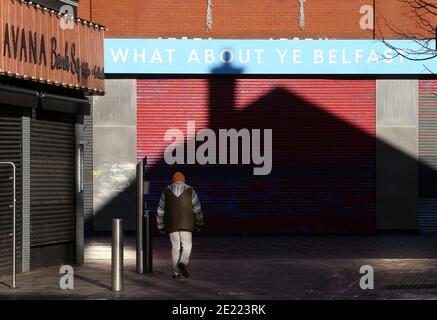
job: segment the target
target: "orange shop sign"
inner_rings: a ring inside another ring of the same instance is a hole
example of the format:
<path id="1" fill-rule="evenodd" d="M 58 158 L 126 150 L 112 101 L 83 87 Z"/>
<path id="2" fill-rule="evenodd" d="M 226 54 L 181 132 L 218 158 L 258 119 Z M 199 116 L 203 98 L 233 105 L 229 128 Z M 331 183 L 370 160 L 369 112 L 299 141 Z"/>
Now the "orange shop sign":
<path id="1" fill-rule="evenodd" d="M 9 76 L 85 91 L 91 94 L 104 94 L 104 34 L 106 28 L 71 16 L 66 16 L 59 12 L 30 2 L 13 0 L 0 0 L 0 41 L 1 46 L 0 59 L 0 73 Z"/>

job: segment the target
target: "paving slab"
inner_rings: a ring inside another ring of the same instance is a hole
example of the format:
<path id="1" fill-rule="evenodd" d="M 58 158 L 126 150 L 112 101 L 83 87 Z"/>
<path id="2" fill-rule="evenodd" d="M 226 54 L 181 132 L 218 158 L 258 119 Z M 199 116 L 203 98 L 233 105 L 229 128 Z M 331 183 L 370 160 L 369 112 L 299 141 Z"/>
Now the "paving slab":
<path id="1" fill-rule="evenodd" d="M 85 263 L 80 266 L 74 266 L 74 290 L 61 290 L 59 283 L 60 279 L 59 266 L 38 269 L 27 273 L 19 273 L 17 277 L 18 289 L 12 289 L 7 286 L 10 282 L 10 276 L 0 277 L 0 299 L 232 299 L 236 300 L 255 299 L 437 299 L 437 236 L 403 235 L 371 235 L 367 236 L 219 236 L 215 237 L 195 236 L 192 256 L 189 267 L 191 275 L 190 279 L 172 280 L 172 275 L 169 240 L 163 236 L 154 238 L 154 273 L 142 275 L 135 273 L 135 240 L 132 236 L 125 239 L 125 256 L 124 291 L 116 293 L 111 290 L 111 239 L 107 237 L 94 237 L 86 240 Z M 362 290 L 359 285 L 361 275 L 359 271 L 364 264 L 374 268 L 374 290 Z"/>

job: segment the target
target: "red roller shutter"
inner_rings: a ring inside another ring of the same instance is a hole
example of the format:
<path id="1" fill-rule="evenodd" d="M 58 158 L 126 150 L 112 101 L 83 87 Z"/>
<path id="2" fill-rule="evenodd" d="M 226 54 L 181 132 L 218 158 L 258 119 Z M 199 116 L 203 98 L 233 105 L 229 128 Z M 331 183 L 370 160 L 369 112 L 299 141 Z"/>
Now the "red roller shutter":
<path id="1" fill-rule="evenodd" d="M 375 230 L 375 80 L 281 79 L 241 79 L 217 78 L 213 79 L 181 79 L 137 80 L 137 159 L 148 156 L 149 161 L 148 176 L 151 183 L 150 207 L 155 210 L 160 194 L 176 169 L 181 170 L 187 175 L 187 182 L 198 191 L 210 233 L 275 233 L 284 232 L 307 233 L 367 233 Z M 164 141 L 164 133 L 170 128 L 180 128 L 186 134 L 187 121 L 196 121 L 196 130 L 210 128 L 214 130 L 235 128 L 273 129 L 273 169 L 269 176 L 253 176 L 253 165 L 186 165 L 168 166 L 163 160 L 163 153 L 168 143 Z"/>

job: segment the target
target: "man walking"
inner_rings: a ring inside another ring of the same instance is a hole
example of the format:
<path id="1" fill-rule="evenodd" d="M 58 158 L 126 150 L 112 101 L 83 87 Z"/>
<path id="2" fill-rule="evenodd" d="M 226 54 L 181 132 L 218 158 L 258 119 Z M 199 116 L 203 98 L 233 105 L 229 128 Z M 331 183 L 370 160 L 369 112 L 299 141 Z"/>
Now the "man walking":
<path id="1" fill-rule="evenodd" d="M 172 247 L 173 279 L 179 279 L 181 274 L 188 279 L 189 275 L 187 268 L 192 248 L 192 234 L 193 230 L 200 231 L 204 225 L 202 209 L 197 194 L 192 187 L 186 184 L 184 175 L 180 172 L 176 172 L 172 179 L 173 183 L 164 190 L 160 199 L 157 214 L 157 224 L 158 230 L 162 233 L 169 232 Z"/>

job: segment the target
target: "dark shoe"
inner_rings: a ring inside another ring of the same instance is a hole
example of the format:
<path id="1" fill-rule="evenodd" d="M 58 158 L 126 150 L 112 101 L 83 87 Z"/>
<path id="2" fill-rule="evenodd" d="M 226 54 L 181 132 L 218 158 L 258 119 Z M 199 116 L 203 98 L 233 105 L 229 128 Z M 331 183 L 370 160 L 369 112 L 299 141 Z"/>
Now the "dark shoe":
<path id="1" fill-rule="evenodd" d="M 189 278 L 189 273 L 188 273 L 186 265 L 182 263 L 179 263 L 178 266 L 178 268 L 181 273 L 185 278 Z"/>
<path id="2" fill-rule="evenodd" d="M 182 278 L 181 277 L 179 274 L 174 274 L 173 277 L 173 279 L 177 280 Z"/>

